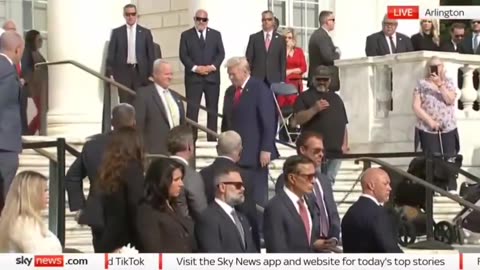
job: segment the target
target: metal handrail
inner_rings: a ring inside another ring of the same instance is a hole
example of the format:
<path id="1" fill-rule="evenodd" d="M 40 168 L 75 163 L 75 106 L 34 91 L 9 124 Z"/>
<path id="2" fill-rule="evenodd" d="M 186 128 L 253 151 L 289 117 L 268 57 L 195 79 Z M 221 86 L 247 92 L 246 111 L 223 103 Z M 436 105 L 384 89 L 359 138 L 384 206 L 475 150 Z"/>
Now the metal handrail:
<path id="1" fill-rule="evenodd" d="M 418 177 L 399 169 L 393 165 L 377 158 L 364 157 L 356 160 L 358 161 L 375 163 L 381 166 L 388 168 L 389 170 L 402 176 L 433 191 L 438 193 L 458 203 L 463 206 L 468 207 L 480 213 L 480 207 L 464 199 L 457 195 L 454 195 Z"/>

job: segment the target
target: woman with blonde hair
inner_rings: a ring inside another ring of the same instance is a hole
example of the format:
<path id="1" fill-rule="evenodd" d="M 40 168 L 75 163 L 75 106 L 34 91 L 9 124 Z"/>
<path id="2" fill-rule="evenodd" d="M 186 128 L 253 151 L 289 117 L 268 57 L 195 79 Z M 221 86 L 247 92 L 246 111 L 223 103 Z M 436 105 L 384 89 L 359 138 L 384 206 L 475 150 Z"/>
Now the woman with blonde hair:
<path id="1" fill-rule="evenodd" d="M 411 37 L 412 44 L 415 51 L 427 50 L 432 51 L 439 51 L 440 42 L 439 25 L 437 20 L 426 19 L 422 19 L 420 22 L 420 31 L 416 34 Z"/>
<path id="2" fill-rule="evenodd" d="M 30 171 L 23 171 L 16 176 L 6 196 L 5 204 L 0 217 L 0 252 L 5 253 L 36 253 L 49 254 L 62 253 L 62 247 L 60 241 L 53 233 L 48 230 L 47 226 L 43 220 L 41 212 L 48 207 L 48 182 L 46 177 L 38 172 Z"/>

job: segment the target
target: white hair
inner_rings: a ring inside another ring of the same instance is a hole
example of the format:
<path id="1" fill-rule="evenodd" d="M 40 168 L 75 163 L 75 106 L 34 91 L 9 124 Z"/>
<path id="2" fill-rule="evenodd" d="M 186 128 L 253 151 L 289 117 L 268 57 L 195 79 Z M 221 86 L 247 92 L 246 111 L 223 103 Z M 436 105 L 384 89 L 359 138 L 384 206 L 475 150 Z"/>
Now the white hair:
<path id="1" fill-rule="evenodd" d="M 233 154 L 241 148 L 242 144 L 242 140 L 240 135 L 236 132 L 232 130 L 221 133 L 219 136 L 217 146 L 217 151 L 218 155 L 223 156 L 229 156 Z"/>
<path id="2" fill-rule="evenodd" d="M 249 64 L 246 58 L 247 57 L 233 57 L 229 59 L 228 59 L 225 65 L 226 69 L 239 66 L 245 70 L 245 71 L 250 72 L 250 69 Z"/>
<path id="3" fill-rule="evenodd" d="M 162 65 L 171 65 L 171 63 L 163 59 L 159 59 L 161 58 L 157 59 L 156 59 L 153 64 L 153 72 L 154 72 Z"/>

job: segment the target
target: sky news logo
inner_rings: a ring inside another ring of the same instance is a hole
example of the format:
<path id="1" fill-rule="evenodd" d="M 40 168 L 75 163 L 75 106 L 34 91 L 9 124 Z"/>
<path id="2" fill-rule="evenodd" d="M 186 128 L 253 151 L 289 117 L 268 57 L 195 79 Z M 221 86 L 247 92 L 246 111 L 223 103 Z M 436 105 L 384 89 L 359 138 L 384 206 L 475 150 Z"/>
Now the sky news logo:
<path id="1" fill-rule="evenodd" d="M 432 8 L 432 7 L 413 6 L 387 6 L 387 15 L 388 19 L 399 20 L 407 20 L 430 19 L 463 19 L 467 20 L 480 18 L 480 6 L 440 6 Z"/>
<path id="2" fill-rule="evenodd" d="M 31 266 L 33 262 L 33 267 L 63 267 L 64 265 L 64 255 L 36 255 L 32 257 L 23 256 L 16 258 L 16 264 L 19 265 L 24 265 Z"/>

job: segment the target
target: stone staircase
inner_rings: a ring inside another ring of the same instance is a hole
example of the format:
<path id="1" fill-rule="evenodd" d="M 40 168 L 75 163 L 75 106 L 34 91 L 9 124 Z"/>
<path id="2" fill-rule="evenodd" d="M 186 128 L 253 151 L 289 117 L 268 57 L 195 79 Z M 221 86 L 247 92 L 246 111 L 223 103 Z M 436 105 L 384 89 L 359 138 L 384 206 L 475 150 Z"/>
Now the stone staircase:
<path id="1" fill-rule="evenodd" d="M 356 201 L 361 191 L 359 183 L 355 184 L 362 169 L 362 164 L 355 164 L 353 160 L 347 160 L 343 162 L 334 186 L 334 196 L 337 203 L 340 203 L 338 207 L 341 218 L 352 203 Z M 91 244 L 91 235 L 88 227 L 78 225 L 74 219 L 74 213 L 70 212 L 67 203 L 66 208 L 66 246 L 70 248 L 75 248 L 85 252 L 93 252 L 93 248 Z M 20 160 L 20 171 L 25 170 L 35 170 L 48 176 L 49 172 L 48 166 L 49 160 L 32 150 L 25 150 L 22 154 Z M 461 209 L 457 204 L 444 197 L 434 197 L 434 217 L 436 221 L 447 220 L 451 220 Z M 205 142 L 197 142 L 197 169 L 199 170 L 208 165 L 212 162 L 216 155 L 215 143 Z M 296 153 L 295 150 L 282 145 L 278 145 L 282 157 L 271 164 L 270 169 L 270 197 L 274 196 L 274 181 L 280 173 L 285 158 Z M 401 168 L 405 169 L 408 164 L 408 159 L 386 160 Z M 67 167 L 73 162 L 74 157 L 68 154 L 66 160 Z M 89 182 L 85 179 L 84 184 L 85 193 L 87 194 L 89 186 Z M 75 147 L 81 149 L 81 142 L 76 142 Z M 354 185 L 355 185 L 351 193 L 350 191 Z M 48 218 L 46 213 L 45 218 Z"/>

